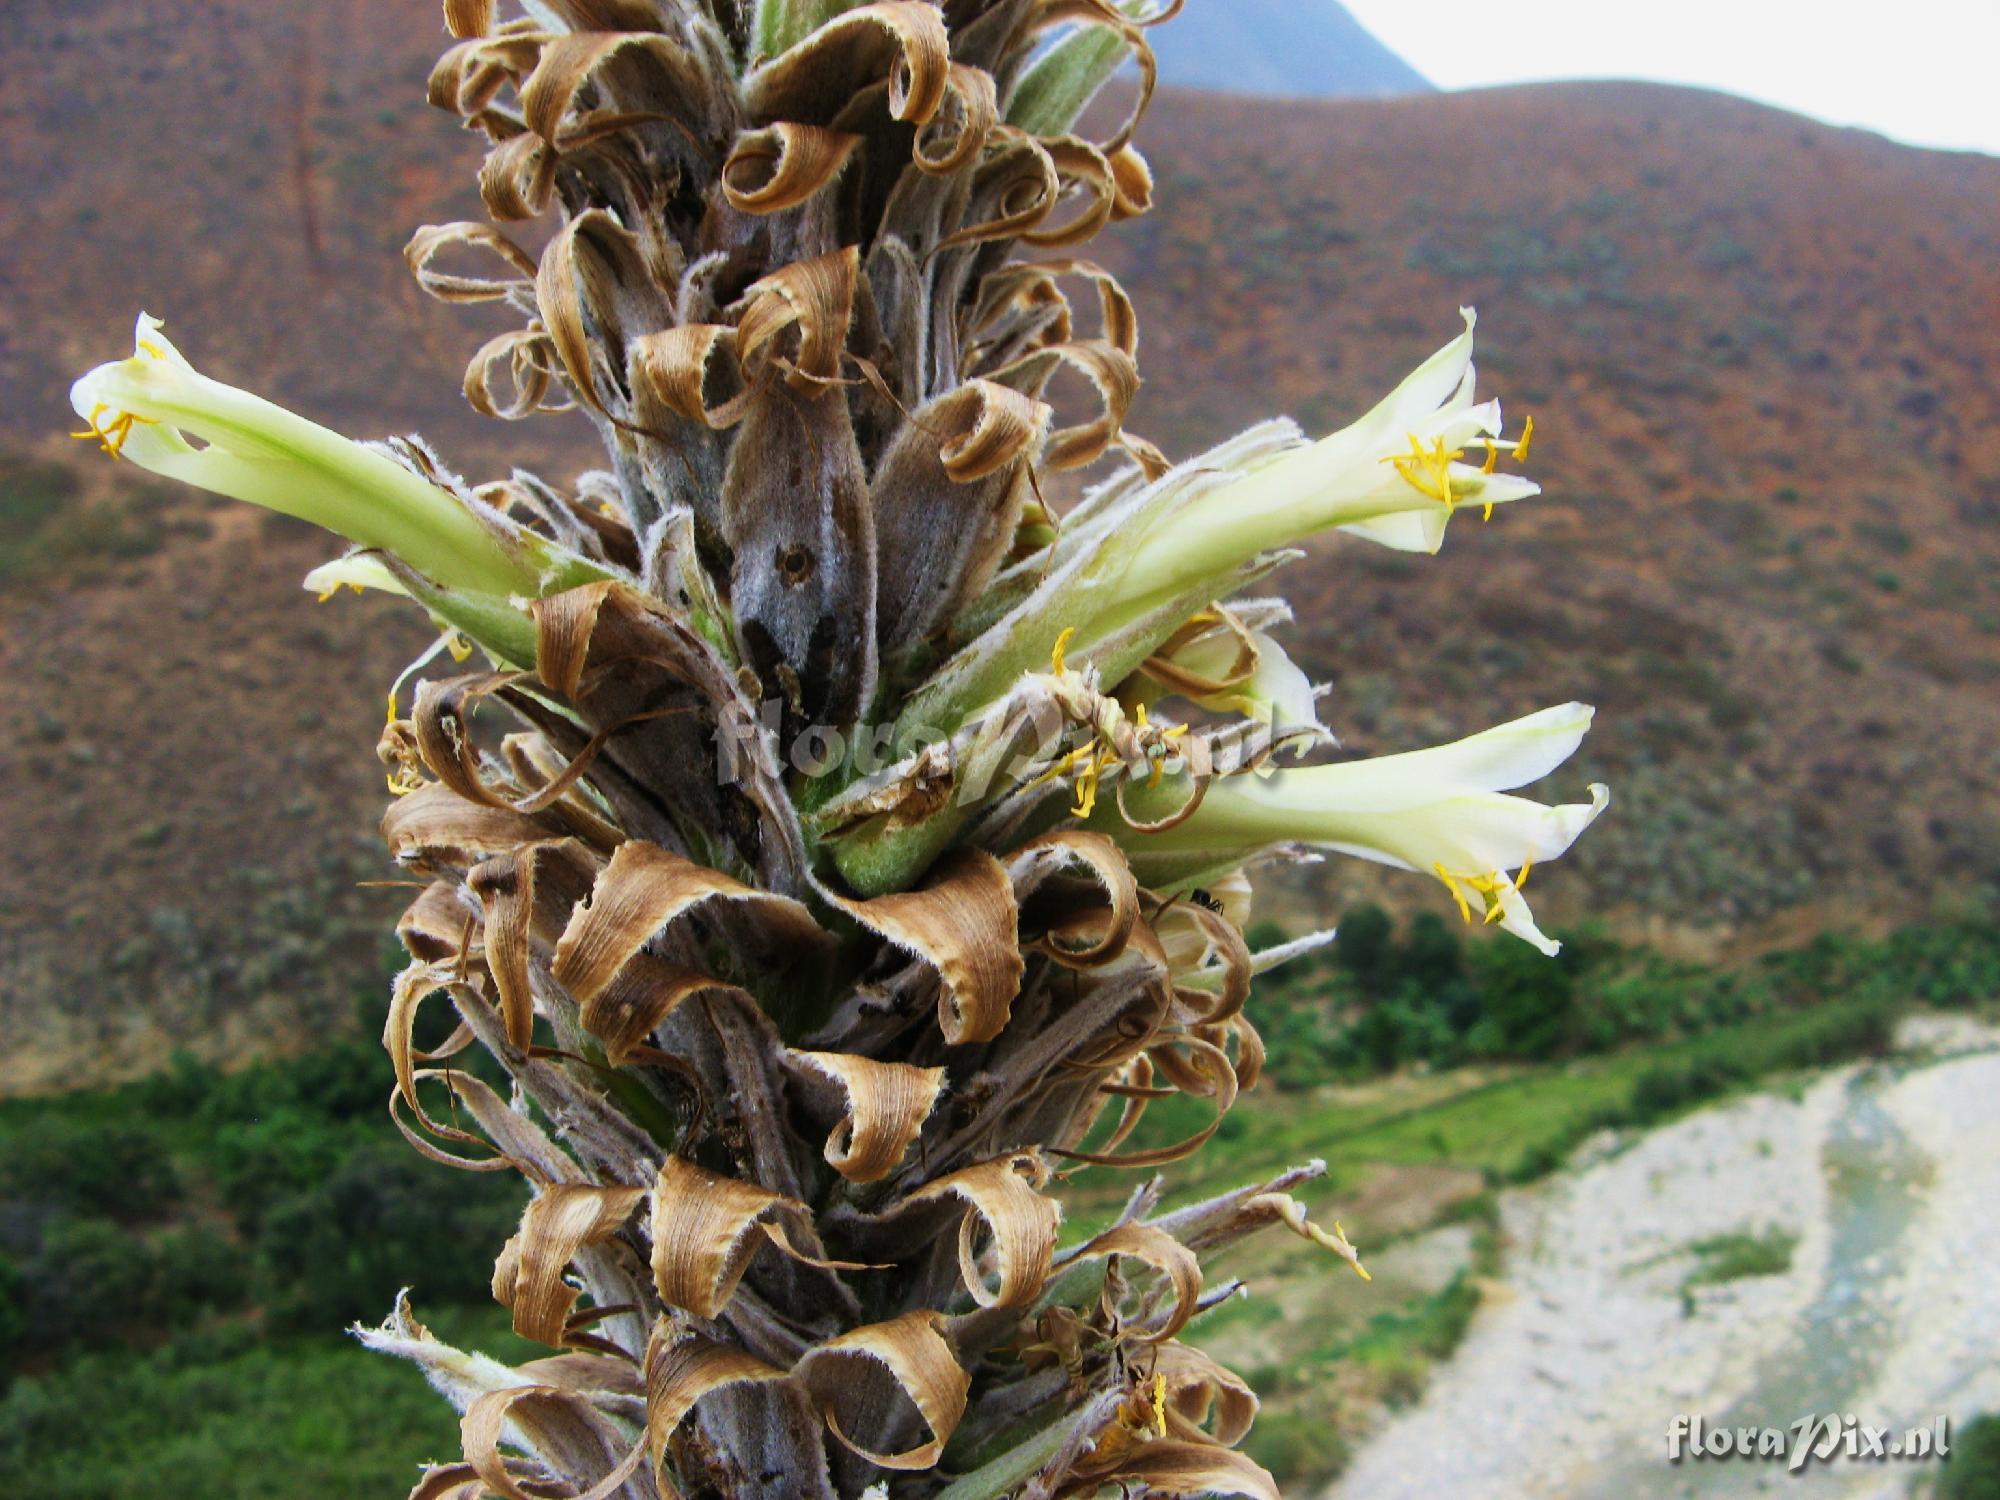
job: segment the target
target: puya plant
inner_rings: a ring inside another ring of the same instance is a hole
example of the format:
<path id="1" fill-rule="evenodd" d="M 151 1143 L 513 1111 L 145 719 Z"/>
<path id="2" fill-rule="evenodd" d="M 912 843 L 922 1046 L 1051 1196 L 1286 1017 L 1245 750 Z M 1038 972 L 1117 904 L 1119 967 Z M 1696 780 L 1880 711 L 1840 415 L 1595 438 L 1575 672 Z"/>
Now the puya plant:
<path id="1" fill-rule="evenodd" d="M 1561 706 L 1443 747 L 1359 762 L 1329 759 L 1315 690 L 1278 642 L 1288 607 L 1252 592 L 1320 531 L 1433 553 L 1453 516 L 1533 496 L 1495 402 L 1475 402 L 1471 324 L 1357 423 L 1316 443 L 1276 420 L 1178 466 L 1123 426 L 1137 386 L 1137 319 L 1117 280 L 1071 250 L 1150 204 L 1151 175 L 1131 140 L 1154 77 L 1145 31 L 1173 10 L 1095 0 L 530 0 L 509 20 L 488 0 L 445 0 L 449 46 L 428 96 L 489 141 L 478 184 L 495 221 L 556 220 L 538 256 L 493 224 L 425 227 L 407 249 L 421 285 L 447 301 L 504 303 L 524 321 L 477 352 L 464 393 L 496 418 L 567 409 L 595 424 L 609 461 L 564 490 L 527 473 L 471 487 L 415 439 L 364 445 L 200 374 L 144 315 L 131 354 L 75 384 L 86 436 L 147 469 L 317 522 L 353 545 L 307 581 L 405 594 L 473 671 L 418 664 L 389 691 L 387 848 L 420 889 L 397 926 L 411 959 L 391 997 L 392 1117 L 419 1151 L 454 1168 L 522 1173 L 533 1191 L 491 1283 L 519 1333 L 552 1353 L 516 1368 L 446 1345 L 400 1303 L 364 1343 L 415 1361 L 462 1413 L 463 1457 L 426 1471 L 417 1498 L 1276 1495 L 1272 1477 L 1236 1449 L 1258 1406 L 1249 1387 L 1183 1337 L 1236 1284 L 1203 1276 L 1203 1257 L 1273 1225 L 1361 1268 L 1355 1249 L 1292 1196 L 1319 1163 L 1169 1212 L 1152 1177 L 1099 1233 L 1065 1233 L 1061 1182 L 1077 1169 L 1161 1167 L 1199 1149 L 1216 1126 L 1163 1147 L 1132 1144 L 1148 1102 L 1180 1092 L 1221 1118 L 1260 1071 L 1252 978 L 1328 934 L 1253 953 L 1243 937 L 1254 868 L 1320 847 L 1435 877 L 1459 908 L 1550 950 L 1520 891 L 1530 868 L 1562 853 L 1606 802 L 1549 807 L 1513 794 L 1577 748 L 1591 710 Z M 1101 84 L 1136 59 L 1136 103 L 1094 140 L 1077 125 Z M 411 1027 L 434 997 L 456 1008 L 456 1034 L 425 1054 Z M 1105 476 L 1064 511 L 1043 481 L 1094 464 Z M 452 1060 L 476 1045 L 512 1077 L 507 1098 Z"/>

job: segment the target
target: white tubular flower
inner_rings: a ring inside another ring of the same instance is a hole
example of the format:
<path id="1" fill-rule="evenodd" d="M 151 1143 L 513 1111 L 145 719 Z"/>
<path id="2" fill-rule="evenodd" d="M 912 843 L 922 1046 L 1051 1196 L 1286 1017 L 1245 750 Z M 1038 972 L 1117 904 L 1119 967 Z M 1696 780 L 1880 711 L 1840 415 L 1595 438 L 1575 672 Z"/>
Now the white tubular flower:
<path id="1" fill-rule="evenodd" d="M 500 520 L 476 515 L 459 498 L 378 452 L 256 396 L 201 375 L 165 337 L 159 320 L 139 315 L 133 356 L 92 369 L 72 386 L 71 403 L 103 450 L 158 474 L 310 521 L 364 546 L 386 550 L 444 587 L 467 589 L 502 597 L 540 594 L 546 575 L 577 559 Z"/>
<path id="2" fill-rule="evenodd" d="M 1278 548 L 1325 530 L 1339 528 L 1401 550 L 1436 552 L 1452 513 L 1462 504 L 1477 506 L 1489 517 L 1493 506 L 1539 494 L 1539 485 L 1495 468 L 1503 452 L 1524 459 L 1531 443 L 1532 423 L 1519 440 L 1502 440 L 1499 402 L 1474 403 L 1473 310 L 1462 309 L 1466 331 L 1427 360 L 1366 416 L 1339 432 L 1258 468 L 1239 480 L 1198 493 L 1131 540 L 1132 552 L 1119 580 L 1120 591 L 1135 596 L 1165 591 L 1218 570 L 1223 562 Z"/>
<path id="3" fill-rule="evenodd" d="M 1551 708 L 1445 746 L 1351 763 L 1283 770 L 1265 777 L 1241 776 L 1214 781 L 1193 814 L 1158 833 L 1140 833 L 1104 811 L 1096 819 L 1131 852 L 1136 867 L 1192 871 L 1277 844 L 1303 843 L 1437 876 L 1468 921 L 1477 896 L 1483 917 L 1553 956 L 1561 945 L 1540 932 L 1520 891 L 1532 866 L 1560 856 L 1609 804 L 1608 787 L 1594 783 L 1588 803 L 1548 806 L 1504 792 L 1542 778 L 1572 755 L 1592 721 L 1593 709 L 1574 703 Z M 1187 799 L 1186 784 L 1130 798 L 1139 816 L 1150 818 Z"/>

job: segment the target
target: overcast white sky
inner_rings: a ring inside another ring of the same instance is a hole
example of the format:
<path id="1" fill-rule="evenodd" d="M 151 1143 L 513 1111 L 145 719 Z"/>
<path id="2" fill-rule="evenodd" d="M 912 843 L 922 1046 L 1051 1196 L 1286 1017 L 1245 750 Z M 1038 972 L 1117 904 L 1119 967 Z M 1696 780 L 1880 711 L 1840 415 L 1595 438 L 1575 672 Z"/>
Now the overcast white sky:
<path id="1" fill-rule="evenodd" d="M 2000 0 L 1613 0 L 1344 0 L 1355 17 L 1440 88 L 1452 89 L 1561 78 L 1635 77 L 1721 89 L 1839 124 L 1861 125 L 1910 144 L 2000 152 Z"/>

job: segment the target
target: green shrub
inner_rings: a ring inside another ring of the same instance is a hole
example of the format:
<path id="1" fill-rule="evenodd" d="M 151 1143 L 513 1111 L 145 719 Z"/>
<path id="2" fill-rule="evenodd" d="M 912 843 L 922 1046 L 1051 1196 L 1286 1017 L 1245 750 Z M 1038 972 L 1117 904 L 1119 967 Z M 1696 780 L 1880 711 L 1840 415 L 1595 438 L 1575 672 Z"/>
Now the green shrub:
<path id="1" fill-rule="evenodd" d="M 179 1197 L 179 1184 L 166 1148 L 156 1132 L 141 1124 L 89 1122 L 56 1117 L 12 1133 L 0 1147 L 0 1199 L 37 1207 L 78 1212 L 112 1213 L 125 1220 L 154 1217 Z"/>
<path id="2" fill-rule="evenodd" d="M 17 1350 L 26 1340 L 30 1331 L 29 1289 L 15 1261 L 6 1255 L 0 1255 L 0 1389 L 5 1385 L 5 1369 Z"/>
<path id="3" fill-rule="evenodd" d="M 322 1182 L 333 1172 L 351 1146 L 351 1133 L 289 1103 L 267 1114 L 233 1120 L 216 1130 L 207 1155 L 226 1206 L 246 1229 L 254 1231 L 267 1209 L 274 1203 Z"/>
<path id="4" fill-rule="evenodd" d="M 520 1211 L 519 1186 L 487 1175 L 454 1172 L 418 1158 L 399 1142 L 381 1142 L 356 1151 L 267 1211 L 257 1241 L 258 1276 L 269 1318 L 282 1327 L 332 1329 L 362 1317 L 378 1317 L 400 1288 L 416 1277 L 415 1294 L 426 1303 L 474 1301 L 488 1296 L 493 1253 L 512 1231 Z"/>
<path id="5" fill-rule="evenodd" d="M 1393 921 L 1385 910 L 1375 904 L 1363 904 L 1343 913 L 1332 947 L 1335 965 L 1350 976 L 1365 993 L 1382 994 L 1388 986 L 1393 951 Z"/>
<path id="6" fill-rule="evenodd" d="M 1799 1236 L 1791 1231 L 1773 1229 L 1757 1234 L 1736 1232 L 1707 1237 L 1688 1246 L 1700 1263 L 1682 1282 L 1683 1292 L 1704 1285 L 1715 1285 L 1752 1277 L 1780 1274 L 1790 1269 Z"/>
<path id="7" fill-rule="evenodd" d="M 71 1341 L 100 1346 L 124 1337 L 150 1322 L 154 1313 L 155 1259 L 143 1240 L 103 1219 L 59 1219 L 44 1230 L 41 1247 L 23 1278 L 33 1290 L 28 1309 L 27 1343 L 49 1349 Z"/>
<path id="8" fill-rule="evenodd" d="M 169 1232 L 154 1243 L 155 1268 L 154 1306 L 163 1325 L 180 1328 L 204 1314 L 239 1310 L 249 1304 L 251 1291 L 250 1260 L 244 1249 L 211 1227 L 194 1226 Z"/>
<path id="9" fill-rule="evenodd" d="M 1473 966 L 1482 1020 L 1490 1023 L 1490 1050 L 1521 1058 L 1545 1058 L 1565 1049 L 1577 1028 L 1575 964 L 1566 953 L 1551 960 L 1521 941 L 1494 941 L 1480 945 L 1474 952 Z"/>
<path id="10" fill-rule="evenodd" d="M 1942 1467 L 1936 1490 L 1938 1500 L 2000 1500 L 2000 1415 L 1984 1414 L 1956 1429 L 1951 1436 L 1951 1450 Z"/>
<path id="11" fill-rule="evenodd" d="M 1337 1425 L 1320 1412 L 1306 1413 L 1274 1410 L 1261 1414 L 1245 1442 L 1245 1451 L 1287 1488 L 1307 1486 L 1333 1478 L 1345 1468 L 1350 1458 L 1350 1446 Z"/>

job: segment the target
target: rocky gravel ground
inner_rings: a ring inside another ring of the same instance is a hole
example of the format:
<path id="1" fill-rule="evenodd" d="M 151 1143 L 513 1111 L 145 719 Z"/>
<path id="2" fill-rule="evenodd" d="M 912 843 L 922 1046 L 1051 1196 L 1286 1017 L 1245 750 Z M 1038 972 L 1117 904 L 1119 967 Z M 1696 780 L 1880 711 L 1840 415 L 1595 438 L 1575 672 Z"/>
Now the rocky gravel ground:
<path id="1" fill-rule="evenodd" d="M 1365 1443 L 1327 1500 L 1643 1497 L 1759 1493 L 1799 1483 L 1780 1463 L 1666 1464 L 1666 1434 L 1676 1414 L 1757 1411 L 1770 1421 L 1821 1395 L 1868 1423 L 1899 1428 L 2000 1408 L 2000 1279 L 1991 1274 L 2000 1210 L 2000 1033 L 1958 1016 L 1914 1020 L 1899 1038 L 1903 1061 L 1862 1079 L 1852 1067 L 1818 1076 L 1796 1098 L 1759 1093 L 1697 1113 L 1631 1141 L 1595 1140 L 1555 1179 L 1503 1196 L 1504 1265 L 1457 1356 L 1435 1373 L 1422 1399 Z M 1857 1108 L 1865 1108 L 1898 1148 L 1891 1238 L 1852 1265 L 1830 1263 L 1855 1242 L 1854 1206 L 1835 1185 Z M 1682 1286 L 1699 1261 L 1689 1246 L 1713 1235 L 1796 1233 L 1789 1269 L 1698 1288 L 1685 1300 Z M 1803 1475 L 1814 1494 L 1905 1495 L 1922 1466 L 1832 1462 Z M 1864 1350 L 1834 1349 L 1854 1367 L 1842 1375 L 1813 1339 L 1840 1337 L 1843 1297 L 1865 1300 L 1876 1333 Z"/>

